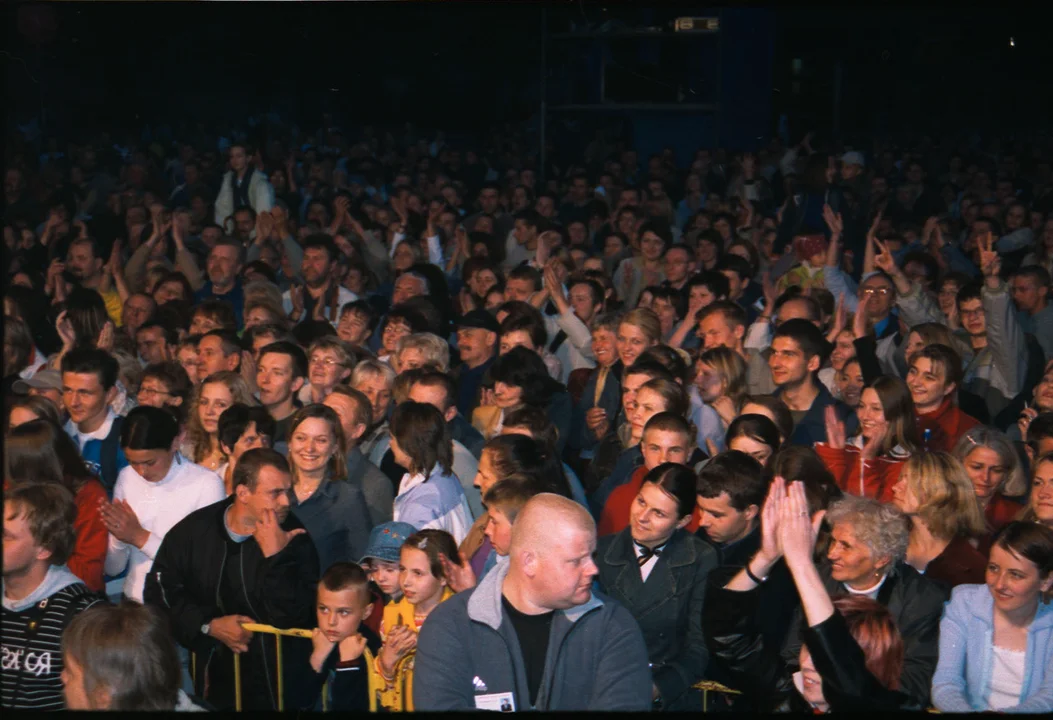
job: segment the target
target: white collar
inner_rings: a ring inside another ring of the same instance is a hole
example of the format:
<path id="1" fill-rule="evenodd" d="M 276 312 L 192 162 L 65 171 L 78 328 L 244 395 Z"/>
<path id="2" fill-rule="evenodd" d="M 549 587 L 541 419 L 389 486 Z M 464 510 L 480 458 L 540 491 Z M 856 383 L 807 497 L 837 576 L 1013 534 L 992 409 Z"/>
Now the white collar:
<path id="1" fill-rule="evenodd" d="M 423 473 L 417 473 L 415 474 L 405 473 L 400 482 L 398 496 L 401 496 L 421 485 L 428 479 Z"/>
<path id="2" fill-rule="evenodd" d="M 862 590 L 856 590 L 847 584 L 843 584 L 846 591 L 852 594 L 868 596 L 868 597 L 875 598 L 883 584 L 889 576 L 886 572 L 877 583 L 869 588 Z"/>
<path id="3" fill-rule="evenodd" d="M 79 442 L 81 451 L 89 440 L 104 440 L 109 434 L 116 416 L 112 409 L 108 408 L 106 417 L 101 425 L 96 430 L 89 433 L 82 433 L 71 419 L 67 423 L 66 429 L 72 437 Z"/>

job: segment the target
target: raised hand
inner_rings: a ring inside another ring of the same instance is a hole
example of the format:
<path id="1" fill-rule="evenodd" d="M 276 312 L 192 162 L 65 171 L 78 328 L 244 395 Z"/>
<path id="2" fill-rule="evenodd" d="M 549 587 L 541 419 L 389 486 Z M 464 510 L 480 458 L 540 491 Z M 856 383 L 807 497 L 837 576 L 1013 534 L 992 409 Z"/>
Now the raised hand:
<path id="1" fill-rule="evenodd" d="M 75 342 L 75 334 L 70 320 L 67 315 L 67 311 L 63 310 L 58 316 L 56 322 L 56 330 L 63 343 L 63 349 L 71 349 Z"/>
<path id="2" fill-rule="evenodd" d="M 829 204 L 825 204 L 823 208 L 823 217 L 826 224 L 830 231 L 832 236 L 840 236 L 843 231 L 843 220 L 840 213 L 834 213 Z"/>
<path id="3" fill-rule="evenodd" d="M 1001 259 L 994 247 L 994 238 L 991 232 L 988 232 L 983 236 L 977 239 L 981 271 L 986 280 L 997 279 L 1001 270 Z"/>
<path id="4" fill-rule="evenodd" d="M 463 553 L 459 553 L 458 563 L 454 563 L 451 559 L 441 552 L 439 558 L 446 578 L 449 585 L 454 592 L 460 592 L 475 587 L 477 579 L 470 563 Z"/>
<path id="5" fill-rule="evenodd" d="M 846 432 L 844 422 L 839 419 L 833 405 L 830 405 L 825 408 L 825 414 L 824 416 L 826 428 L 827 443 L 831 448 L 840 450 L 845 448 L 846 444 Z"/>
<path id="6" fill-rule="evenodd" d="M 761 510 L 761 541 L 759 549 L 755 557 L 757 563 L 769 567 L 781 557 L 783 552 L 779 544 L 779 524 L 781 509 L 785 501 L 786 493 L 786 484 L 784 478 L 777 476 L 772 482 Z M 753 571 L 756 575 L 759 569 L 755 567 Z"/>
<path id="7" fill-rule="evenodd" d="M 877 231 L 883 219 L 883 207 L 875 216 L 871 226 L 868 231 L 866 238 L 868 242 L 872 242 L 874 238 L 876 238 Z"/>
<path id="8" fill-rule="evenodd" d="M 280 239 L 288 235 L 288 216 L 283 208 L 279 206 L 275 206 L 270 212 L 274 225 L 274 230 Z"/>
<path id="9" fill-rule="evenodd" d="M 856 312 L 853 318 L 853 332 L 856 339 L 866 337 L 869 333 L 867 308 L 869 304 L 870 296 L 865 294 L 859 299 Z"/>
<path id="10" fill-rule="evenodd" d="M 788 565 L 792 568 L 814 563 L 813 557 L 815 542 L 825 512 L 817 512 L 815 518 L 810 517 L 803 481 L 794 481 L 789 486 L 785 499 L 780 508 L 778 534 L 780 547 Z"/>
<path id="11" fill-rule="evenodd" d="M 832 343 L 836 342 L 837 336 L 847 327 L 847 310 L 844 300 L 844 293 L 840 293 L 837 301 L 833 318 L 833 322 L 829 332 L 827 334 L 827 340 Z"/>
<path id="12" fill-rule="evenodd" d="M 295 284 L 290 287 L 290 300 L 293 308 L 292 313 L 298 318 L 303 315 L 305 305 L 304 302 L 304 289 L 302 285 L 298 284 Z"/>
<path id="13" fill-rule="evenodd" d="M 271 557 L 282 551 L 295 536 L 306 534 L 306 528 L 297 528 L 290 531 L 284 531 L 278 522 L 276 513 L 272 510 L 264 510 L 256 523 L 253 534 L 265 558 Z"/>
<path id="14" fill-rule="evenodd" d="M 766 270 L 762 276 L 762 287 L 764 299 L 764 308 L 763 312 L 768 319 L 773 315 L 775 303 L 777 298 L 777 291 L 774 283 L 772 279 L 770 270 Z"/>
<path id="15" fill-rule="evenodd" d="M 875 237 L 873 241 L 879 252 L 874 257 L 874 263 L 876 267 L 890 275 L 896 275 L 899 269 L 887 244 L 883 242 Z"/>

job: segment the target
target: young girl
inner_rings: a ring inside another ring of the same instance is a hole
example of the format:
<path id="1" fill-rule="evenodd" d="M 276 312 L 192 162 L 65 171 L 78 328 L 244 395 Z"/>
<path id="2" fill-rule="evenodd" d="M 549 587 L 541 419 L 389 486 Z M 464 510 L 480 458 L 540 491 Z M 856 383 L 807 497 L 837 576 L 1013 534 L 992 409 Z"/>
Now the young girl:
<path id="1" fill-rule="evenodd" d="M 258 405 L 245 381 L 238 373 L 231 371 L 222 371 L 209 376 L 203 381 L 192 403 L 187 426 L 187 445 L 180 450 L 195 463 L 215 471 L 228 459 L 223 451 L 218 438 L 218 421 L 222 412 L 236 403 L 251 405 Z"/>
<path id="2" fill-rule="evenodd" d="M 826 464 L 841 489 L 849 493 L 876 499 L 883 503 L 892 502 L 892 488 L 897 481 L 904 462 L 920 445 L 917 432 L 914 406 L 908 388 L 901 379 L 882 375 L 863 391 L 859 408 L 860 432 L 846 441 L 843 423 L 837 420 L 832 408 L 827 409 L 827 443 L 816 443 L 816 451 Z"/>
<path id="3" fill-rule="evenodd" d="M 374 665 L 382 691 L 379 704 L 387 711 L 412 711 L 412 672 L 418 633 L 431 611 L 454 594 L 448 585 L 442 565 L 442 556 L 455 563 L 459 557 L 456 541 L 448 532 L 428 528 L 410 536 L 401 547 L 399 563 L 399 586 L 403 594 L 401 600 L 389 602 L 384 609 L 381 630 L 383 645 Z"/>

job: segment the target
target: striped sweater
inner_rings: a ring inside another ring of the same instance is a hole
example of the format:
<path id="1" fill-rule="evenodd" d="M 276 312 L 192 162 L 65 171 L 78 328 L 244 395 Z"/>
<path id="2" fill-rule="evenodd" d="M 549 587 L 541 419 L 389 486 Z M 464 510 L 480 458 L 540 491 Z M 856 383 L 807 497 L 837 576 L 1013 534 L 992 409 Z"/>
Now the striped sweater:
<path id="1" fill-rule="evenodd" d="M 66 707 L 60 675 L 63 670 L 61 636 L 73 616 L 102 600 L 64 567 L 52 567 L 42 585 L 22 602 L 14 603 L 4 598 L 2 614 L 2 692 L 0 705 L 6 709 L 61 710 Z"/>

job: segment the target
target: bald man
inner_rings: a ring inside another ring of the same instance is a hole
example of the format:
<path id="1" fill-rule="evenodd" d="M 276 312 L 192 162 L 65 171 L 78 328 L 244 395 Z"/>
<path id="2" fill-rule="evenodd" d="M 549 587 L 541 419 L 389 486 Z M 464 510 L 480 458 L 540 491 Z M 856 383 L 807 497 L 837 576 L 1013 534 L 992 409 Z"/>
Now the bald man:
<path id="1" fill-rule="evenodd" d="M 545 492 L 528 501 L 514 522 L 508 561 L 495 566 L 474 589 L 458 594 L 434 610 L 419 634 L 414 674 L 413 695 L 415 710 L 469 710 L 619 711 L 648 710 L 652 705 L 652 684 L 646 647 L 638 624 L 625 608 L 591 590 L 598 570 L 592 558 L 596 545 L 596 527 L 588 511 L 572 500 Z"/>

